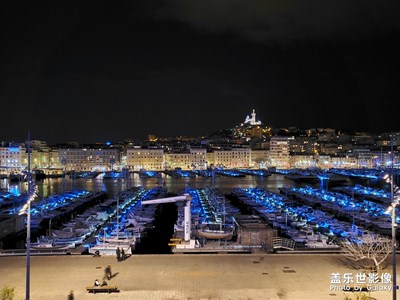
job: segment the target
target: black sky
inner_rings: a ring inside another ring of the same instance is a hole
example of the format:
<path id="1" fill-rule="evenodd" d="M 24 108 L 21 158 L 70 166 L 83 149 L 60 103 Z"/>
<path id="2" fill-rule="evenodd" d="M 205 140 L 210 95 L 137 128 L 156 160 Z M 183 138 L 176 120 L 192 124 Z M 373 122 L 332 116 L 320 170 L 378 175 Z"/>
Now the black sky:
<path id="1" fill-rule="evenodd" d="M 378 132 L 399 130 L 397 103 L 400 95 L 400 34 L 400 1 L 351 1 L 345 0 L 325 1 L 211 0 L 149 1 L 145 0 L 117 1 L 20 1 L 1 4 L 2 18 L 0 57 L 1 140 L 23 141 L 29 128 L 33 138 L 46 140 L 50 143 L 67 141 L 90 142 L 118 141 L 127 138 L 142 138 L 150 134 L 161 136 L 187 135 L 195 136 L 208 134 L 220 129 L 230 128 L 242 121 L 253 108 L 263 123 L 275 127 L 296 126 L 302 128 L 327 127 Z"/>

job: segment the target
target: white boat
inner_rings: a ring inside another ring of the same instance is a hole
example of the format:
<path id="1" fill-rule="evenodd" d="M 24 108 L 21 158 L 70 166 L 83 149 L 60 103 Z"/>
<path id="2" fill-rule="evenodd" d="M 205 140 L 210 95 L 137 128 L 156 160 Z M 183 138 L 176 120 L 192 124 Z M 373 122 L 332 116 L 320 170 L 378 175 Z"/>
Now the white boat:
<path id="1" fill-rule="evenodd" d="M 132 236 L 127 236 L 117 235 L 119 236 L 107 237 L 103 237 L 99 236 L 98 239 L 101 243 L 109 244 L 124 245 L 128 245 L 130 246 L 135 244 L 136 242 L 136 237 Z"/>
<path id="2" fill-rule="evenodd" d="M 221 226 L 217 224 L 209 224 L 205 226 L 198 229 L 197 230 L 197 235 L 208 239 L 221 239 L 228 240 L 232 239 L 233 235 L 233 228 L 231 227 L 225 226 Z"/>
<path id="3" fill-rule="evenodd" d="M 123 249 L 125 254 L 132 254 L 132 246 L 130 245 L 121 244 L 107 243 L 101 243 L 89 248 L 89 250 L 88 250 L 90 254 L 95 254 L 97 250 L 98 251 L 100 255 L 116 255 L 116 252 L 117 248 Z"/>
<path id="4" fill-rule="evenodd" d="M 341 247 L 340 246 L 336 244 L 328 244 L 327 240 L 323 239 L 321 240 L 315 240 L 307 241 L 305 245 L 309 248 L 332 248 L 336 249 Z"/>
<path id="5" fill-rule="evenodd" d="M 56 244 L 52 241 L 51 240 L 47 241 L 41 241 L 36 243 L 32 243 L 30 244 L 30 248 L 33 250 L 65 250 L 75 248 L 75 243 Z"/>

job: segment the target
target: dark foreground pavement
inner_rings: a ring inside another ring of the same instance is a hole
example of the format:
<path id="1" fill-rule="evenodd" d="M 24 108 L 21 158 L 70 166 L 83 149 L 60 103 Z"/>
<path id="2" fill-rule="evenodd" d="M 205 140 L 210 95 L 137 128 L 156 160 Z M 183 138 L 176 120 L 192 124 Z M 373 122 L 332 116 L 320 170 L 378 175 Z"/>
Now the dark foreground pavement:
<path id="1" fill-rule="evenodd" d="M 145 300 L 176 299 L 224 299 L 290 299 L 343 300 L 346 295 L 355 298 L 357 294 L 331 289 L 331 273 L 343 274 L 360 272 L 344 264 L 340 255 L 250 255 L 136 255 L 117 263 L 115 257 L 104 257 L 96 258 L 89 256 L 36 256 L 31 258 L 31 300 L 66 299 L 72 290 L 75 299 L 141 299 Z M 16 300 L 25 299 L 26 257 L 0 257 L 0 288 L 7 286 L 15 287 L 17 294 Z M 86 286 L 92 285 L 96 278 L 101 280 L 104 274 L 104 268 L 110 263 L 113 276 L 108 285 L 117 285 L 121 293 L 103 294 L 87 294 Z M 392 299 L 391 291 L 374 291 L 366 294 L 380 300 Z M 384 272 L 391 273 L 390 265 Z M 337 283 L 335 287 L 342 287 Z"/>

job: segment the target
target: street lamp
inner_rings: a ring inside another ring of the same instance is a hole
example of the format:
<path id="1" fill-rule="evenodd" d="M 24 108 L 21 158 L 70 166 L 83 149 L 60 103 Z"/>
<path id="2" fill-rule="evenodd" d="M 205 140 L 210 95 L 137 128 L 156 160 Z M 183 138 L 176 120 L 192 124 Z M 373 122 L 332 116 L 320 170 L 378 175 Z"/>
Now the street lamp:
<path id="1" fill-rule="evenodd" d="M 387 174 L 382 178 L 391 185 L 391 205 L 387 208 L 386 212 L 387 214 L 391 213 L 392 240 L 392 276 L 393 286 L 392 288 L 393 300 L 396 300 L 397 295 L 396 272 L 396 226 L 397 228 L 396 221 L 396 215 L 395 211 L 398 204 L 399 206 L 400 196 L 400 188 L 394 185 L 394 167 L 393 169 L 394 162 L 393 141 L 393 137 L 391 134 L 391 175 Z"/>
<path id="2" fill-rule="evenodd" d="M 27 226 L 26 247 L 26 300 L 30 300 L 30 244 L 30 224 L 31 216 L 30 211 L 31 207 L 31 203 L 36 197 L 38 193 L 38 189 L 37 186 L 33 186 L 31 182 L 29 180 L 28 183 L 28 199 L 27 201 L 19 211 L 19 215 L 27 214 Z"/>
<path id="3" fill-rule="evenodd" d="M 27 177 L 28 187 L 28 198 L 26 202 L 20 210 L 19 215 L 27 214 L 27 230 L 26 245 L 27 249 L 26 254 L 26 300 L 30 300 L 30 231 L 31 215 L 30 213 L 31 203 L 36 197 L 38 193 L 38 189 L 31 180 L 30 163 L 30 134 L 28 130 L 28 145 L 27 149 L 28 153 L 28 164 L 27 171 L 28 179 Z"/>
<path id="4" fill-rule="evenodd" d="M 399 205 L 400 195 L 400 191 L 399 187 L 395 187 L 393 183 L 393 173 L 392 176 L 385 175 L 385 177 L 384 177 L 386 181 L 391 183 L 391 205 L 387 208 L 386 213 L 389 214 L 391 213 L 392 236 L 392 253 L 393 283 L 393 300 L 396 300 L 397 287 L 396 282 L 396 226 L 397 228 L 396 220 L 396 216 L 395 209 L 396 211 L 396 206 Z"/>

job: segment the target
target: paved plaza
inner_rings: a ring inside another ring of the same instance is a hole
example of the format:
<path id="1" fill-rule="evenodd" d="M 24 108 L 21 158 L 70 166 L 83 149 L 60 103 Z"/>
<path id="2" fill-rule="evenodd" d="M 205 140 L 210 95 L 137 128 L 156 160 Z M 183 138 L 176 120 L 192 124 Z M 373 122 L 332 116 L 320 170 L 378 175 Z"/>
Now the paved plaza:
<path id="1" fill-rule="evenodd" d="M 333 273 L 340 274 L 360 272 L 344 264 L 340 255 L 279 255 L 261 254 L 229 255 L 135 255 L 122 262 L 117 262 L 115 257 L 99 257 L 67 255 L 63 256 L 31 256 L 31 300 L 67 299 L 69 293 L 73 290 L 74 300 L 85 299 L 141 299 L 146 300 L 177 299 L 208 299 L 212 300 L 245 299 L 287 299 L 291 300 L 310 299 L 343 300 L 346 295 L 356 298 L 356 294 L 331 289 L 331 277 Z M 0 257 L 0 288 L 7 286 L 15 287 L 17 294 L 15 300 L 25 299 L 26 258 L 22 256 Z M 95 279 L 103 279 L 106 265 L 111 265 L 112 277 L 108 285 L 118 285 L 120 293 L 90 294 L 86 292 L 86 286 L 92 285 Z M 368 295 L 379 300 L 392 299 L 391 291 L 373 291 Z M 383 272 L 392 273 L 390 267 Z M 343 286 L 336 283 L 335 288 Z"/>

